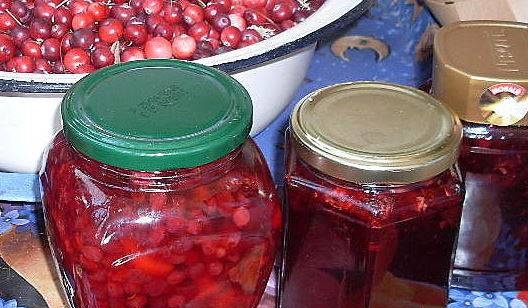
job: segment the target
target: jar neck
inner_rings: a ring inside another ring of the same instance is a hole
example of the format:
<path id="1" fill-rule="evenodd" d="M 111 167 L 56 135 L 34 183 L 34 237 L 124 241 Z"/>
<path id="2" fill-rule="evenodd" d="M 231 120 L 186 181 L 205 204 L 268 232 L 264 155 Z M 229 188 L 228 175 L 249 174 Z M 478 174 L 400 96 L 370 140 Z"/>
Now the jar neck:
<path id="1" fill-rule="evenodd" d="M 137 191 L 175 190 L 192 187 L 210 182 L 224 175 L 233 169 L 236 163 L 236 160 L 241 154 L 243 144 L 225 156 L 207 164 L 189 168 L 183 168 L 160 171 L 142 171 L 125 169 L 108 165 L 97 161 L 85 155 L 74 148 L 70 145 L 71 149 L 75 152 L 78 167 L 92 179 L 103 184 L 107 184 Z"/>

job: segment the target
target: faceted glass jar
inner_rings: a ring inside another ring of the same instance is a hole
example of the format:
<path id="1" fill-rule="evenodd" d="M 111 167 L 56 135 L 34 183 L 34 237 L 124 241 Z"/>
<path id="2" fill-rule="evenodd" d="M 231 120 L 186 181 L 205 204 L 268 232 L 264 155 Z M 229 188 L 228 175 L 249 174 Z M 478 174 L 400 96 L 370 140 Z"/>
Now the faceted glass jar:
<path id="1" fill-rule="evenodd" d="M 281 226 L 280 204 L 267 167 L 259 151 L 251 140 L 222 159 L 200 167 L 160 172 L 138 172 L 112 167 L 88 158 L 74 149 L 60 133 L 53 142 L 42 177 L 45 211 L 50 241 L 67 289 L 71 292 L 76 307 L 256 307 L 259 301 L 272 268 Z"/>
<path id="2" fill-rule="evenodd" d="M 289 148 L 287 163 L 286 190 L 289 209 L 288 230 L 289 236 L 286 240 L 286 251 L 283 301 L 284 307 L 311 307 L 316 308 L 337 307 L 385 307 L 390 302 L 393 308 L 405 308 L 420 304 L 429 307 L 441 307 L 447 305 L 447 293 L 453 248 L 459 227 L 463 196 L 460 178 L 454 167 L 427 181 L 405 185 L 360 185 L 332 178 L 308 166 Z M 311 281 L 317 281 L 317 287 L 307 288 Z"/>
<path id="3" fill-rule="evenodd" d="M 454 269 L 453 284 L 486 290 L 523 290 L 528 288 L 528 210 L 526 202 L 528 194 L 528 129 L 524 127 L 502 127 L 464 122 L 464 136 L 461 150 L 460 167 L 465 177 L 466 195 Z"/>
<path id="4" fill-rule="evenodd" d="M 174 308 L 178 307 L 253 308 L 258 305 L 269 278 L 278 248 L 281 231 L 281 206 L 266 163 L 257 147 L 248 136 L 252 125 L 252 105 L 248 92 L 232 78 L 212 68 L 192 63 L 167 60 L 130 62 L 105 68 L 83 78 L 66 93 L 61 104 L 63 131 L 57 135 L 50 147 L 41 173 L 42 197 L 50 245 L 68 300 L 73 308 L 144 307 Z"/>
<path id="5" fill-rule="evenodd" d="M 455 115 L 437 101 L 417 90 L 395 85 L 367 82 L 338 85 L 315 92 L 303 99 L 294 110 L 287 136 L 287 147 L 285 189 L 288 209 L 285 242 L 285 256 L 281 278 L 281 302 L 284 308 L 302 307 L 307 308 L 373 308 L 446 307 L 448 303 L 448 286 L 464 196 L 461 177 L 456 166 L 457 151 L 461 138 L 461 125 Z"/>

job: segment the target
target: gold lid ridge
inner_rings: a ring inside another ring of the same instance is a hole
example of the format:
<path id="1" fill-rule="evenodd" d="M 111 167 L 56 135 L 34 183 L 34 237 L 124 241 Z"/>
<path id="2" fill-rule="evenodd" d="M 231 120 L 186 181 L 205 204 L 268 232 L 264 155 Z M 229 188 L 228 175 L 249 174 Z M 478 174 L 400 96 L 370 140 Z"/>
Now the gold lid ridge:
<path id="1" fill-rule="evenodd" d="M 333 177 L 360 184 L 377 183 L 405 184 L 419 182 L 433 177 L 450 168 L 456 161 L 462 133 L 460 121 L 449 109 L 430 96 L 418 90 L 408 87 L 376 82 L 358 82 L 340 84 L 315 91 L 301 100 L 295 107 L 290 120 L 291 126 L 292 144 L 301 159 L 313 167 Z"/>

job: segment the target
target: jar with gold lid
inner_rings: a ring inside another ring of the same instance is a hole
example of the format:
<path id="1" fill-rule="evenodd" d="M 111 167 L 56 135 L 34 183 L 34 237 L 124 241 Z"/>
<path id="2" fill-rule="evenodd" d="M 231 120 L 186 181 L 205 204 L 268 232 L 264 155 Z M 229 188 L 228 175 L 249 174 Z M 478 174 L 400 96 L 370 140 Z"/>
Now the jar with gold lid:
<path id="1" fill-rule="evenodd" d="M 460 121 L 449 109 L 423 92 L 402 86 L 370 82 L 360 82 L 333 86 L 314 92 L 303 99 L 294 109 L 287 134 L 287 154 L 285 183 L 288 208 L 288 220 L 285 241 L 285 256 L 281 281 L 281 302 L 283 308 L 300 307 L 306 308 L 351 307 L 355 308 L 389 307 L 445 307 L 447 303 L 447 290 L 453 250 L 459 226 L 463 197 L 461 178 L 455 167 L 462 133 Z"/>
<path id="2" fill-rule="evenodd" d="M 528 288 L 528 94 L 528 24 L 508 22 L 473 21 L 454 24 L 440 29 L 435 41 L 434 58 L 435 63 L 432 90 L 433 95 L 454 110 L 462 120 L 464 136 L 461 148 L 460 167 L 465 179 L 466 195 L 457 250 L 452 284 L 458 287 L 483 290 L 518 290 Z"/>

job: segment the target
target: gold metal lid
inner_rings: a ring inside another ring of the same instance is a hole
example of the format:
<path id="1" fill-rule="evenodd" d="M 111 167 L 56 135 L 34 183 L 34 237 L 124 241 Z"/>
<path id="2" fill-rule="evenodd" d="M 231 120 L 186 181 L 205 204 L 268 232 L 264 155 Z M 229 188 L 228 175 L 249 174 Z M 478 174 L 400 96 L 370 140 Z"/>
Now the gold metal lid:
<path id="1" fill-rule="evenodd" d="M 292 144 L 303 161 L 326 174 L 344 180 L 360 184 L 375 183 L 384 184 L 388 183 L 401 184 L 413 183 L 432 178 L 451 167 L 456 161 L 462 134 L 460 122 L 454 113 L 429 95 L 413 88 L 390 84 L 371 82 L 359 82 L 334 85 L 314 92 L 301 100 L 294 109 L 291 119 Z"/>
<path id="2" fill-rule="evenodd" d="M 452 24 L 441 28 L 435 38 L 434 50 L 433 95 L 438 99 L 451 107 L 463 120 L 471 122 L 492 124 L 501 126 L 518 125 L 528 125 L 528 44 L 528 24 L 512 22 L 490 21 L 468 21 Z"/>

